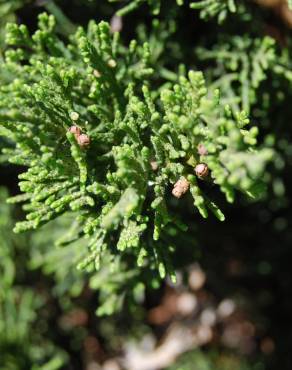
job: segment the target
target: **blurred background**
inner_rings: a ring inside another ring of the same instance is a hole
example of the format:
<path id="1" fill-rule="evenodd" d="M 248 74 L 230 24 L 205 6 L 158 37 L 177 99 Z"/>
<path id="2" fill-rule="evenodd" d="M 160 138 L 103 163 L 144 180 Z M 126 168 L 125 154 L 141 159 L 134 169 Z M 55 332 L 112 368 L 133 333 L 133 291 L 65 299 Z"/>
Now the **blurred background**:
<path id="1" fill-rule="evenodd" d="M 178 240 L 176 247 L 177 273 L 178 281 L 174 286 L 169 280 L 148 290 L 135 292 L 136 301 L 131 303 L 121 300 L 119 312 L 110 312 L 112 301 L 123 296 L 122 284 L 132 277 L 125 273 L 109 278 L 105 267 L 96 275 L 89 277 L 75 269 L 79 248 L 78 244 L 62 248 L 54 247 L 54 239 L 73 223 L 68 217 L 53 221 L 36 232 L 16 236 L 12 231 L 15 221 L 22 217 L 22 211 L 15 206 L 6 205 L 7 196 L 18 194 L 17 177 L 23 170 L 7 165 L 5 155 L 1 156 L 0 179 L 0 370 L 53 370 L 57 369 L 76 370 L 159 370 L 292 370 L 292 287 L 291 168 L 292 160 L 291 125 L 292 111 L 290 107 L 292 89 L 285 85 L 284 96 L 263 114 L 254 108 L 254 114 L 262 124 L 261 133 L 263 137 L 272 131 L 279 157 L 271 170 L 271 184 L 266 199 L 251 203 L 241 197 L 235 206 L 223 205 L 227 221 L 220 223 L 213 219 L 202 220 L 186 203 L 181 205 L 189 230 L 184 240 Z M 178 25 L 174 33 L 166 32 L 163 41 L 150 33 L 152 18 L 146 6 L 124 17 L 121 34 L 125 42 L 138 35 L 141 40 L 151 34 L 158 61 L 175 71 L 178 63 L 183 60 L 188 67 L 198 67 L 207 73 L 213 62 L 200 62 L 193 50 L 200 43 L 212 46 L 225 33 L 243 34 L 251 23 L 244 23 L 241 29 L 233 17 L 221 28 L 214 20 L 207 23 L 199 19 L 197 14 L 182 6 L 177 14 L 177 7 L 171 5 L 169 1 L 159 16 L 167 23 L 175 19 Z M 8 21 L 24 22 L 33 31 L 36 27 L 36 15 L 45 10 L 51 11 L 61 22 L 60 31 L 65 33 L 77 24 L 86 24 L 90 18 L 111 20 L 118 6 L 107 1 L 67 0 L 54 3 L 50 1 L 0 1 L 0 44 L 3 49 L 3 28 Z M 292 16 L 282 1 L 261 1 L 260 6 L 250 1 L 250 11 L 253 17 L 254 30 L 248 29 L 251 35 L 271 34 L 280 44 L 290 45 Z M 113 298 L 112 292 L 120 290 L 118 298 Z M 261 88 L 266 91 L 272 88 L 267 83 Z M 98 288 L 102 285 L 106 287 L 101 296 Z M 0 137 L 0 147 L 7 145 Z"/>

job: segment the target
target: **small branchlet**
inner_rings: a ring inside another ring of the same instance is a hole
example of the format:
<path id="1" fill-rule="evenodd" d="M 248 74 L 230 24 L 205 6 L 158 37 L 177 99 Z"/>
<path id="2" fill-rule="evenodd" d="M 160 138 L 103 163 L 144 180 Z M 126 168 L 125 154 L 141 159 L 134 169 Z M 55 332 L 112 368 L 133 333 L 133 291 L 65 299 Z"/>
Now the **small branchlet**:
<path id="1" fill-rule="evenodd" d="M 237 9 L 235 0 L 202 0 L 198 1 L 184 0 L 176 0 L 172 6 L 174 7 L 181 6 L 184 4 L 188 4 L 190 8 L 198 10 L 202 19 L 207 20 L 211 18 L 217 18 L 218 22 L 221 23 L 225 20 L 229 12 L 231 13 L 235 13 Z M 152 13 L 155 15 L 159 14 L 161 6 L 161 0 L 127 0 L 127 4 L 117 12 L 118 16 L 122 16 L 127 14 L 135 10 L 144 3 L 148 3 L 149 6 Z"/>

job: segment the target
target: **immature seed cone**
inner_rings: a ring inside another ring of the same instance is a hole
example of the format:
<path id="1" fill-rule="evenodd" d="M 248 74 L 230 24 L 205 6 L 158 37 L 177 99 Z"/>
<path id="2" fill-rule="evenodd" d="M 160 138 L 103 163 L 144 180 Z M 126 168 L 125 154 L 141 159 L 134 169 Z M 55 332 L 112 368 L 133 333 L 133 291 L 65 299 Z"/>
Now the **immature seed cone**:
<path id="1" fill-rule="evenodd" d="M 151 167 L 153 171 L 156 171 L 158 168 L 158 163 L 154 160 L 150 162 Z"/>
<path id="2" fill-rule="evenodd" d="M 197 148 L 199 156 L 200 155 L 207 155 L 208 153 L 208 151 L 207 150 L 203 144 L 199 144 Z"/>
<path id="3" fill-rule="evenodd" d="M 80 136 L 81 132 L 80 128 L 76 126 L 72 126 L 69 128 L 69 132 L 71 132 L 76 138 L 77 140 L 79 136 Z"/>
<path id="4" fill-rule="evenodd" d="M 77 141 L 80 147 L 85 147 L 89 146 L 90 142 L 90 140 L 89 136 L 85 134 L 81 134 L 81 135 L 77 137 Z"/>
<path id="5" fill-rule="evenodd" d="M 199 163 L 201 164 L 196 165 L 195 170 L 196 175 L 201 178 L 204 178 L 208 176 L 209 172 L 209 170 L 207 164 L 203 163 Z"/>
<path id="6" fill-rule="evenodd" d="M 172 191 L 172 194 L 177 198 L 181 198 L 181 196 L 185 194 L 188 191 L 189 187 L 189 183 L 187 179 L 183 177 L 176 182 Z"/>

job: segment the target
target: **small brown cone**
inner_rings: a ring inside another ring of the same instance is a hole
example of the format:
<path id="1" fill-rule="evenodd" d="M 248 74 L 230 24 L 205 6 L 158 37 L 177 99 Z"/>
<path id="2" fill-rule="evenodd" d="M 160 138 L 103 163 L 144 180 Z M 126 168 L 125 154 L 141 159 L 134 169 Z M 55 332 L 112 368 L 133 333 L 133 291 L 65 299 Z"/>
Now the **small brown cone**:
<path id="1" fill-rule="evenodd" d="M 188 190 L 190 185 L 188 180 L 186 178 L 182 177 L 176 182 L 172 191 L 172 194 L 177 198 L 181 198 L 181 196 L 185 194 Z"/>

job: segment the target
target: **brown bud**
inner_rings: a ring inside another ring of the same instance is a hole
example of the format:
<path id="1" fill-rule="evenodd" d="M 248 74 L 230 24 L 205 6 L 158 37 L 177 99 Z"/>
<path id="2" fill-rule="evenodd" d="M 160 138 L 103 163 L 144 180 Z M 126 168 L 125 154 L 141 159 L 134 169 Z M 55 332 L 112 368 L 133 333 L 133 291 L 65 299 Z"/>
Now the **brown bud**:
<path id="1" fill-rule="evenodd" d="M 208 152 L 204 145 L 203 144 L 199 144 L 197 148 L 198 152 L 198 154 L 203 156 L 208 154 Z"/>
<path id="2" fill-rule="evenodd" d="M 156 171 L 158 168 L 158 163 L 157 162 L 153 160 L 153 161 L 150 162 L 151 167 L 153 171 Z"/>
<path id="3" fill-rule="evenodd" d="M 71 126 L 68 131 L 72 133 L 76 138 L 77 140 L 79 136 L 80 136 L 81 132 L 80 128 L 76 126 Z"/>
<path id="4" fill-rule="evenodd" d="M 189 183 L 187 179 L 183 177 L 176 182 L 172 191 L 172 194 L 177 198 L 181 198 L 181 196 L 185 194 L 188 191 L 189 187 Z"/>
<path id="5" fill-rule="evenodd" d="M 208 176 L 209 172 L 209 170 L 207 164 L 203 163 L 199 163 L 201 164 L 196 165 L 195 170 L 196 175 L 201 178 L 204 178 Z"/>
<path id="6" fill-rule="evenodd" d="M 85 134 L 81 134 L 81 135 L 77 137 L 77 141 L 80 147 L 85 147 L 89 146 L 90 142 L 90 140 L 89 136 Z"/>

